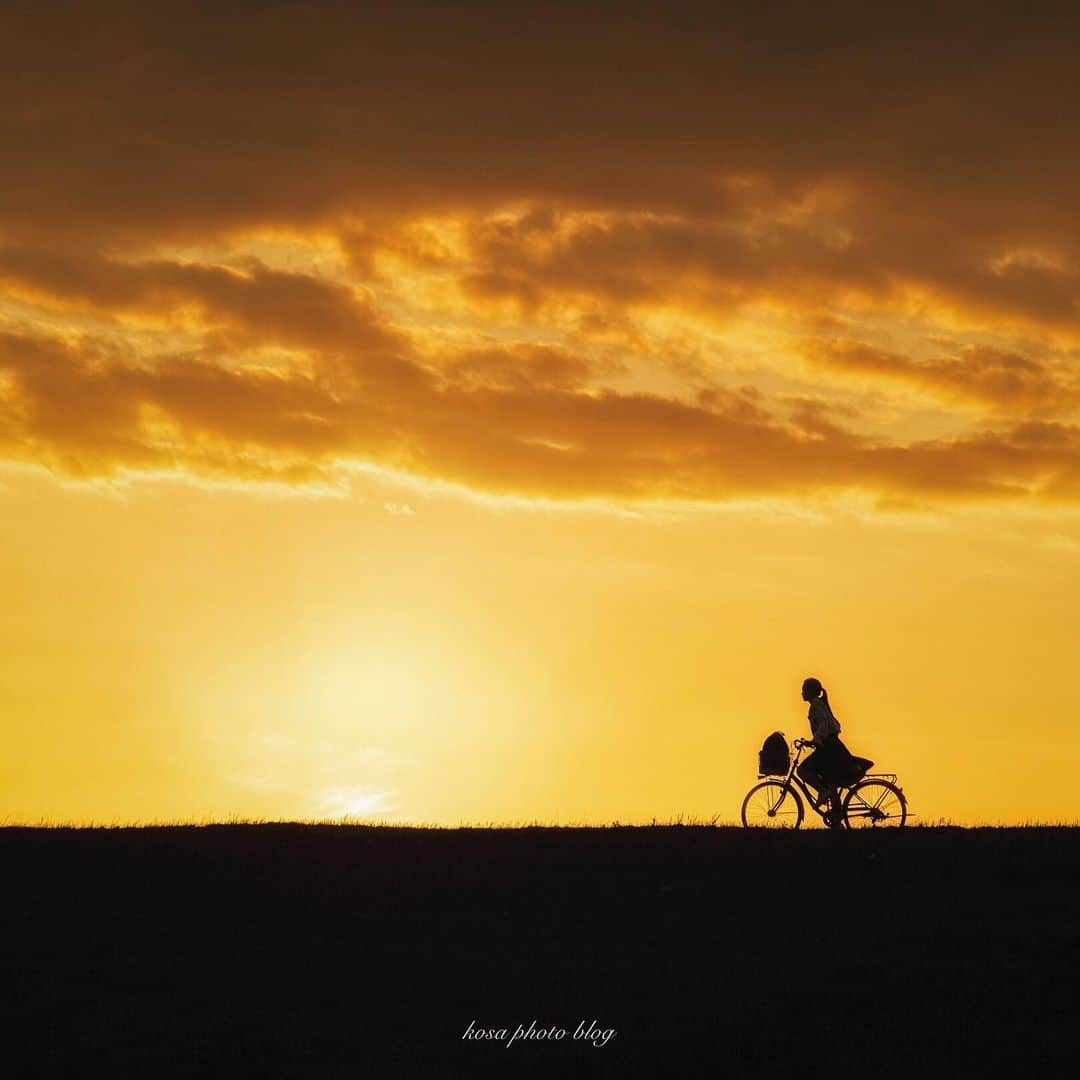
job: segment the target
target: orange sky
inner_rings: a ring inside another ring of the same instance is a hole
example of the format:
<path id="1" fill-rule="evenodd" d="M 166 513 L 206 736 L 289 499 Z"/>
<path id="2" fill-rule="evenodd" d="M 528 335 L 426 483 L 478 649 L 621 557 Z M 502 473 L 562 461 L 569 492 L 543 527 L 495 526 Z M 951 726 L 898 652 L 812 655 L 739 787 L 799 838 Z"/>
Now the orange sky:
<path id="1" fill-rule="evenodd" d="M 1080 546 L 1080 149 L 1065 118 L 1075 113 L 1077 20 L 1016 20 L 990 6 L 908 9 L 894 18 L 858 7 L 704 13 L 665 5 L 617 16 L 596 5 L 394 5 L 381 17 L 335 5 L 222 5 L 200 16 L 184 6 L 106 4 L 59 14 L 11 4 L 0 15 L 0 590 L 0 817 L 21 822 L 362 815 L 410 821 L 636 821 L 679 816 L 734 819 L 768 731 L 805 732 L 802 677 L 822 678 L 853 750 L 900 774 L 920 819 L 970 822 L 1080 819 L 1072 785 L 1049 780 L 1080 758 L 1074 679 Z"/>

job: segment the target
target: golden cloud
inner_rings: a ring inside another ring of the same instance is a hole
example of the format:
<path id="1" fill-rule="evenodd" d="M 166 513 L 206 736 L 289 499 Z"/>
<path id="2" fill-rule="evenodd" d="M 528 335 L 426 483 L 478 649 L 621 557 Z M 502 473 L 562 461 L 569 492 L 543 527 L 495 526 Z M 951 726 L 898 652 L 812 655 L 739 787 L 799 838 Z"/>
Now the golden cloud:
<path id="1" fill-rule="evenodd" d="M 107 350 L 83 341 L 77 348 L 55 341 L 6 335 L 0 342 L 0 369 L 13 377 L 6 452 L 85 475 L 129 468 L 206 470 L 236 464 L 237 472 L 309 478 L 350 462 L 368 462 L 490 491 L 567 498 L 591 496 L 703 499 L 855 489 L 932 497 L 1077 496 L 1080 432 L 1074 426 L 1034 422 L 967 437 L 899 446 L 882 444 L 826 421 L 806 406 L 784 421 L 741 394 L 713 395 L 708 407 L 648 395 L 568 389 L 546 385 L 489 386 L 447 381 L 446 374 L 413 367 L 414 378 L 378 382 L 379 393 L 371 396 L 360 356 L 346 382 L 254 369 L 231 369 L 184 357 L 158 358 L 153 366 L 132 367 L 109 358 Z"/>
<path id="2" fill-rule="evenodd" d="M 392 5 L 376 17 L 356 6 L 223 4 L 201 14 L 186 6 L 108 2 L 88 10 L 9 5 L 0 14 L 0 39 L 9 45 L 0 73 L 0 445 L 5 456 L 83 475 L 158 469 L 304 483 L 365 462 L 493 492 L 554 497 L 711 499 L 848 490 L 929 498 L 1076 498 L 1080 252 L 1080 148 L 1060 118 L 1075 107 L 1076 13 L 1045 23 L 981 6 L 936 13 L 932 35 L 923 20 L 847 5 L 777 10 L 613 12 L 605 6 Z M 257 238 L 317 231 L 340 249 L 333 272 L 294 259 L 285 240 L 273 258 Z M 974 21 L 980 27 L 978 65 L 957 63 Z M 686 317 L 679 335 L 658 332 L 657 313 Z M 939 411 L 917 416 L 912 391 Z M 144 328 L 176 332 L 167 347 Z"/>

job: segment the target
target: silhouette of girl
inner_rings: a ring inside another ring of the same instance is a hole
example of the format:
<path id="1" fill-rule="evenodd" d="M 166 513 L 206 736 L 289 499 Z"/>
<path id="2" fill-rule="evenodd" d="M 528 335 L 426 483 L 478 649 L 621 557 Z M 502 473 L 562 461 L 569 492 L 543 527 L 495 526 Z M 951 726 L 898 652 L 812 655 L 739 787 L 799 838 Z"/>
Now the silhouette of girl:
<path id="1" fill-rule="evenodd" d="M 831 709 L 827 692 L 818 679 L 810 677 L 802 685 L 802 698 L 809 703 L 808 717 L 815 749 L 798 767 L 798 775 L 811 787 L 818 790 L 818 807 L 829 801 L 837 784 L 854 783 L 855 774 L 861 775 L 872 763 L 865 759 L 854 757 L 840 739 L 840 724 Z"/>

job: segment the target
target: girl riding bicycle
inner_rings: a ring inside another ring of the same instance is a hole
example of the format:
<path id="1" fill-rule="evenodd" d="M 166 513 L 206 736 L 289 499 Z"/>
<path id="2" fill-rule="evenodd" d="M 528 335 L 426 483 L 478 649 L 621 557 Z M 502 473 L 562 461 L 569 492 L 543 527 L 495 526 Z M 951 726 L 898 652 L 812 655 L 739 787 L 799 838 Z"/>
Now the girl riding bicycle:
<path id="1" fill-rule="evenodd" d="M 893 774 L 866 775 L 874 762 L 851 754 L 839 738 L 840 726 L 830 707 L 827 693 L 816 678 L 808 678 L 803 683 L 802 696 L 809 704 L 808 717 L 813 738 L 795 740 L 797 779 L 792 776 L 793 765 L 782 733 L 776 731 L 767 739 L 758 756 L 759 781 L 745 796 L 741 811 L 742 824 L 747 827 L 782 828 L 798 829 L 803 821 L 804 803 L 799 793 L 811 800 L 812 805 L 830 829 L 903 826 L 908 816 L 906 799 Z M 814 747 L 806 761 L 799 761 L 804 747 Z M 778 753 L 773 757 L 770 744 L 778 741 Z M 837 787 L 847 790 L 841 800 Z"/>
<path id="2" fill-rule="evenodd" d="M 817 678 L 806 678 L 802 686 L 802 698 L 809 703 L 808 717 L 815 749 L 797 768 L 801 779 L 818 792 L 818 806 L 828 803 L 837 785 L 851 783 L 868 769 L 873 762 L 853 756 L 839 738 L 840 726 L 829 704 L 827 692 Z"/>

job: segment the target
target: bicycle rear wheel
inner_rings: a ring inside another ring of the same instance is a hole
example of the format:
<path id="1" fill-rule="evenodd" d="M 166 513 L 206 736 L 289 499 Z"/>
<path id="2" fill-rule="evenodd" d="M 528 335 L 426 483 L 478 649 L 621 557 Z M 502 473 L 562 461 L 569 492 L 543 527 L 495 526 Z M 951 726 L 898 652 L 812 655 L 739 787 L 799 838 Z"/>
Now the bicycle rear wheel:
<path id="1" fill-rule="evenodd" d="M 906 821 L 907 811 L 906 800 L 901 790 L 889 781 L 877 779 L 868 779 L 859 783 L 848 792 L 843 804 L 843 823 L 848 829 L 902 827 Z"/>
<path id="2" fill-rule="evenodd" d="M 741 818 L 744 827 L 776 828 L 798 829 L 803 819 L 803 803 L 797 792 L 792 788 L 785 789 L 784 783 L 778 780 L 767 780 L 751 788 L 742 803 Z"/>

